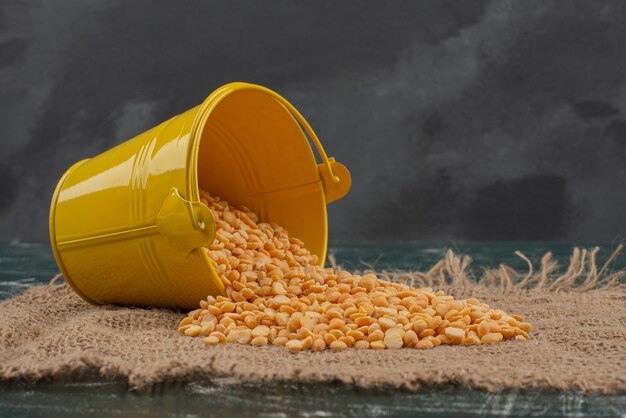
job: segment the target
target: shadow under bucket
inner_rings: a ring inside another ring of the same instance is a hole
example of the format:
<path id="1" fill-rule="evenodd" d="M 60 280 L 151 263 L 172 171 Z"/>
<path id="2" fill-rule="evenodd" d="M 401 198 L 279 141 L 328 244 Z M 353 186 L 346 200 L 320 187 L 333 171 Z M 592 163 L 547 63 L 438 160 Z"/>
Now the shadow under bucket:
<path id="1" fill-rule="evenodd" d="M 214 242 L 215 223 L 209 208 L 200 202 L 199 187 L 232 203 L 246 205 L 266 221 L 276 222 L 305 243 L 306 247 L 324 263 L 327 247 L 327 204 L 342 197 L 349 191 L 351 180 L 347 168 L 328 157 L 312 129 L 296 109 L 278 94 L 261 86 L 244 83 L 230 83 L 216 90 L 201 104 L 93 158 L 81 161 L 69 168 L 58 183 L 52 200 L 50 214 L 50 239 L 57 263 L 66 280 L 78 294 L 91 303 L 185 308 L 193 310 L 206 295 L 224 294 L 224 287 L 202 248 Z M 316 162 L 307 134 L 323 161 Z"/>

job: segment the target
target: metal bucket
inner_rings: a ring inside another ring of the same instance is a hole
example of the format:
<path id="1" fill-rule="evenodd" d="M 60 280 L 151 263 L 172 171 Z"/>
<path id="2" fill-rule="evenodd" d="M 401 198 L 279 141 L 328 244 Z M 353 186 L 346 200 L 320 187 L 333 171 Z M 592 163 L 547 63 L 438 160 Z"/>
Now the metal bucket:
<path id="1" fill-rule="evenodd" d="M 66 280 L 79 295 L 94 304 L 195 308 L 203 297 L 224 293 L 224 286 L 201 248 L 214 242 L 215 223 L 209 208 L 200 202 L 199 187 L 232 203 L 246 205 L 263 219 L 278 223 L 299 239 L 324 263 L 327 247 L 327 204 L 342 197 L 349 191 L 351 180 L 347 168 L 328 157 L 312 129 L 298 111 L 278 94 L 261 86 L 244 83 L 230 83 L 216 90 L 201 104 L 93 158 L 78 162 L 66 171 L 56 187 L 50 209 L 50 239 L 57 263 Z M 317 164 L 309 139 L 314 145 L 323 162 Z"/>

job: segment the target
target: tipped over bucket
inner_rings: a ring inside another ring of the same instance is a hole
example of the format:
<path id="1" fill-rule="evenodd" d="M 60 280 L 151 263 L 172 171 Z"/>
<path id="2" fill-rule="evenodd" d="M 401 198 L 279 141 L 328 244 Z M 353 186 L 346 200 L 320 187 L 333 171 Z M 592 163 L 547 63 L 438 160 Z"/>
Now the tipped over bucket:
<path id="1" fill-rule="evenodd" d="M 350 189 L 351 181 L 348 169 L 327 156 L 314 132 L 299 112 L 279 94 L 260 86 L 244 83 L 230 83 L 216 90 L 201 104 L 93 158 L 81 161 L 69 168 L 58 183 L 52 199 L 50 214 L 50 239 L 57 263 L 67 282 L 88 302 L 99 304 L 193 308 L 206 296 L 223 294 L 224 286 L 212 266 L 205 251 L 199 250 L 214 241 L 215 223 L 209 208 L 200 202 L 200 188 L 238 205 L 245 205 L 258 214 L 263 221 L 275 222 L 284 227 L 324 263 L 327 247 L 327 204 L 344 196 Z M 318 165 L 309 140 L 315 147 L 322 160 Z"/>

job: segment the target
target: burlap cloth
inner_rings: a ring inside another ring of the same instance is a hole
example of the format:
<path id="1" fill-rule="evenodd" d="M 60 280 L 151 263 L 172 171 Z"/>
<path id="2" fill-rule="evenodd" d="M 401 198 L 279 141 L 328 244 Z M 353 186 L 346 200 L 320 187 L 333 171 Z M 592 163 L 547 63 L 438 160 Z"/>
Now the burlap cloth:
<path id="1" fill-rule="evenodd" d="M 534 327 L 529 341 L 508 341 L 497 345 L 468 347 L 442 346 L 429 350 L 414 349 L 292 353 L 283 348 L 269 346 L 262 348 L 232 344 L 206 347 L 200 338 L 183 337 L 174 330 L 185 313 L 158 309 L 134 309 L 106 306 L 95 307 L 83 302 L 65 283 L 34 287 L 23 294 L 0 304 L 0 381 L 37 381 L 49 379 L 76 379 L 89 374 L 126 380 L 132 389 L 145 390 L 160 382 L 202 380 L 210 380 L 227 376 L 232 380 L 253 383 L 273 381 L 314 383 L 341 382 L 362 387 L 381 386 L 417 390 L 425 386 L 451 384 L 494 391 L 516 388 L 574 390 L 585 392 L 626 393 L 626 288 L 622 283 L 626 271 L 614 272 L 595 266 L 595 252 L 575 250 L 569 267 L 564 274 L 556 274 L 556 264 L 549 255 L 545 256 L 537 272 L 518 273 L 506 266 L 483 272 L 480 278 L 469 277 L 469 259 L 458 257 L 450 252 L 428 272 L 389 274 L 389 278 L 447 290 L 457 297 L 475 296 L 495 307 L 525 316 Z"/>

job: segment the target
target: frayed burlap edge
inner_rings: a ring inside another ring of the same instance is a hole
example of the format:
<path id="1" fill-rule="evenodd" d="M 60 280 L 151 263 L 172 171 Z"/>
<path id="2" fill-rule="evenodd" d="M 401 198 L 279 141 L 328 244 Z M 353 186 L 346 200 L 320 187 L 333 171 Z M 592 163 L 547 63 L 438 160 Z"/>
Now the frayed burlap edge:
<path id="1" fill-rule="evenodd" d="M 106 306 L 95 307 L 85 303 L 64 284 L 59 285 L 60 274 L 47 286 L 38 286 L 17 297 L 0 303 L 0 335 L 4 343 L 0 347 L 0 381 L 21 381 L 64 380 L 96 375 L 105 378 L 127 381 L 134 390 L 146 390 L 161 382 L 211 380 L 226 377 L 235 382 L 258 383 L 276 382 L 315 383 L 339 382 L 365 388 L 382 387 L 412 390 L 450 384 L 496 392 L 511 389 L 549 389 L 609 393 L 626 393 L 625 357 L 626 349 L 626 269 L 612 272 L 611 265 L 623 249 L 621 243 L 601 267 L 596 264 L 598 249 L 574 249 L 567 269 L 562 274 L 551 253 L 542 256 L 537 269 L 523 253 L 515 253 L 529 265 L 527 272 L 518 272 L 506 265 L 482 270 L 472 270 L 470 258 L 447 251 L 442 259 L 426 272 L 385 272 L 376 274 L 385 279 L 446 291 L 458 297 L 477 296 L 494 307 L 525 316 L 534 326 L 529 342 L 508 341 L 494 346 L 462 347 L 442 346 L 426 351 L 413 349 L 291 353 L 279 347 L 254 347 L 230 344 L 208 347 L 197 338 L 181 337 L 174 328 L 184 313 L 170 310 L 129 308 Z"/>
<path id="2" fill-rule="evenodd" d="M 378 277 L 391 281 L 400 282 L 417 287 L 428 287 L 440 290 L 451 290 L 458 294 L 479 287 L 498 289 L 503 293 L 532 291 L 539 292 L 583 292 L 608 290 L 625 287 L 626 269 L 616 271 L 611 270 L 611 266 L 624 249 L 624 244 L 620 243 L 602 265 L 598 268 L 597 257 L 602 248 L 596 247 L 591 249 L 573 248 L 568 267 L 564 273 L 559 273 L 560 267 L 552 252 L 547 252 L 541 259 L 537 270 L 534 264 L 521 250 L 514 253 L 528 265 L 528 272 L 520 272 L 505 264 L 500 264 L 498 268 L 482 269 L 482 275 L 470 270 L 472 261 L 470 256 L 457 254 L 451 250 L 446 251 L 443 258 L 425 272 L 413 271 L 377 271 L 369 265 L 362 273 L 375 273 Z M 341 269 L 333 254 L 329 254 L 329 262 L 334 268 Z"/>

